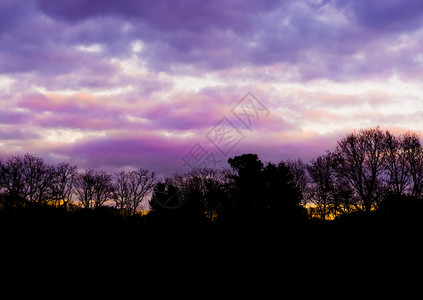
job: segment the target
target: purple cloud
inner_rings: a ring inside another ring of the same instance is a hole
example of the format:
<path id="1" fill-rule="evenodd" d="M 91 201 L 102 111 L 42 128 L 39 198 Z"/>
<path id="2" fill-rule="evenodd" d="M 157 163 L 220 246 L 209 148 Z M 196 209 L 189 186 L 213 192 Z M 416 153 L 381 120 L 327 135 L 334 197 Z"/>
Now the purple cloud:
<path id="1" fill-rule="evenodd" d="M 296 156 L 310 157 L 326 148 L 349 129 L 372 125 L 384 125 L 393 128 L 420 127 L 421 80 L 423 73 L 423 5 L 416 1 L 383 0 L 355 1 L 262 1 L 244 0 L 180 1 L 148 0 L 144 1 L 74 0 L 56 1 L 52 0 L 0 1 L 0 153 L 17 152 L 37 152 L 52 160 L 64 157 L 78 161 L 81 167 L 105 166 L 111 168 L 144 164 L 152 168 L 168 169 L 181 167 L 180 157 L 205 135 L 223 117 L 229 117 L 231 109 L 248 91 L 252 91 L 269 109 L 270 115 L 258 123 L 253 134 L 234 150 L 233 155 L 251 152 L 263 153 L 263 159 L 279 160 Z"/>
<path id="2" fill-rule="evenodd" d="M 182 170 L 180 161 L 180 157 L 186 150 L 190 146 L 189 142 L 178 141 L 153 134 L 143 134 L 138 133 L 126 134 L 121 132 L 117 134 L 111 134 L 102 138 L 84 139 L 79 141 L 68 147 L 58 147 L 54 152 L 68 157 L 75 163 L 82 167 L 101 167 L 107 169 L 117 169 L 121 167 L 146 168 L 159 172 L 170 170 Z"/>
<path id="3" fill-rule="evenodd" d="M 186 1 L 177 3 L 173 1 L 125 1 L 119 4 L 114 1 L 62 1 L 40 0 L 27 5 L 5 2 L 0 10 L 3 14 L 20 16 L 0 24 L 9 31 L 1 37 L 3 72 L 25 72 L 33 70 L 63 74 L 76 71 L 82 67 L 101 73 L 111 74 L 116 71 L 106 57 L 129 57 L 131 43 L 138 38 L 147 46 L 138 54 L 151 69 L 169 72 L 188 72 L 184 66 L 195 65 L 195 75 L 204 70 L 218 70 L 243 66 L 256 66 L 283 63 L 295 66 L 303 79 L 328 78 L 350 80 L 363 74 L 375 74 L 391 70 L 398 63 L 403 63 L 403 51 L 393 56 L 386 52 L 386 38 L 391 41 L 403 31 L 412 32 L 420 28 L 422 6 L 415 1 L 360 1 L 348 5 L 344 2 L 276 1 Z M 81 53 L 74 49 L 79 45 L 89 45 L 94 44 L 104 45 L 101 53 Z M 360 51 L 366 63 L 362 64 L 353 58 Z M 316 71 L 309 67 L 316 62 L 318 56 L 321 64 Z M 375 57 L 381 57 L 382 63 L 373 61 Z"/>
<path id="4" fill-rule="evenodd" d="M 0 127 L 0 140 L 22 140 L 35 139 L 40 137 L 37 133 L 33 132 L 24 131 L 19 129 L 14 128 L 10 129 Z"/>
<path id="5" fill-rule="evenodd" d="M 407 0 L 390 0 L 386 1 L 380 0 L 362 0 L 349 3 L 342 1 L 338 1 L 341 7 L 346 7 L 352 10 L 353 14 L 360 24 L 368 28 L 378 31 L 398 31 L 418 29 L 422 24 L 423 7 L 423 3 L 419 1 Z"/>

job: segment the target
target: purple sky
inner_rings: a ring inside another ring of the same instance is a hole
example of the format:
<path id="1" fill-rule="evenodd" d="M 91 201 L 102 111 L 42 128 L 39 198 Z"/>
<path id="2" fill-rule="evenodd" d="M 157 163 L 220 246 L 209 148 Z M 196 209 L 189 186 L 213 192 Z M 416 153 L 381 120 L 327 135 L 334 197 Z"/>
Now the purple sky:
<path id="1" fill-rule="evenodd" d="M 263 161 L 302 158 L 307 161 L 333 147 L 337 140 L 352 130 L 379 125 L 396 133 L 410 129 L 420 133 L 423 128 L 423 2 L 415 0 L 295 1 L 211 0 L 206 1 L 122 0 L 0 0 L 0 157 L 29 152 L 39 155 L 50 161 L 69 161 L 79 166 L 114 170 L 144 167 L 160 173 L 188 170 L 181 157 L 203 166 L 219 166 L 230 157 L 244 153 L 257 153 Z"/>

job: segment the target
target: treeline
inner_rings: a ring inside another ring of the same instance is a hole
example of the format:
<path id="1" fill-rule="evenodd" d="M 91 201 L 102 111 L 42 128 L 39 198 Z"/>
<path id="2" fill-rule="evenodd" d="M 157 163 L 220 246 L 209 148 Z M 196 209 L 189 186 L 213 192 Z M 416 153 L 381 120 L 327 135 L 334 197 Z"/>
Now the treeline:
<path id="1" fill-rule="evenodd" d="M 289 165 L 284 162 L 276 164 L 270 162 L 265 164 L 260 160 L 256 154 L 245 154 L 228 160 L 231 169 L 197 169 L 184 174 L 173 176 L 157 184 L 150 202 L 150 217 L 157 217 L 161 220 L 177 219 L 181 220 L 210 221 L 222 224 L 273 224 L 290 221 L 304 221 L 307 217 L 307 212 L 301 202 L 302 197 L 301 190 L 297 185 L 290 171 Z"/>
<path id="2" fill-rule="evenodd" d="M 152 191 L 157 179 L 155 173 L 144 169 L 140 169 L 136 171 L 125 171 L 112 175 L 104 171 L 99 171 L 88 169 L 78 172 L 77 167 L 65 162 L 54 165 L 46 164 L 43 159 L 31 154 L 27 154 L 23 156 L 12 156 L 5 160 L 0 162 L 0 206 L 4 209 L 10 209 L 24 207 L 28 205 L 47 205 L 72 210 L 78 209 L 95 210 L 106 206 L 110 206 L 123 215 L 133 215 L 137 213 L 141 204 Z"/>
<path id="3" fill-rule="evenodd" d="M 341 220 L 347 216 L 374 214 L 418 218 L 422 212 L 423 176 L 423 150 L 418 134 L 408 131 L 396 136 L 377 127 L 369 129 L 352 132 L 339 141 L 334 149 L 306 163 L 299 159 L 278 162 L 262 162 L 256 154 L 246 154 L 228 159 L 229 169 L 199 169 L 161 179 L 153 172 L 143 169 L 122 172 L 115 174 L 89 169 L 81 171 L 68 163 L 48 164 L 41 158 L 31 154 L 10 157 L 0 161 L 0 206 L 3 211 L 12 210 L 32 205 L 55 207 L 67 211 L 98 211 L 107 209 L 110 213 L 124 217 L 140 216 L 141 205 L 148 203 L 149 213 L 142 217 L 147 222 L 185 222 L 231 224 L 280 224 L 313 220 Z"/>
<path id="4" fill-rule="evenodd" d="M 423 191 L 423 151 L 419 136 L 413 132 L 406 132 L 396 137 L 388 131 L 383 131 L 378 127 L 348 134 L 345 138 L 337 142 L 336 148 L 312 160 L 310 164 L 305 167 L 307 171 L 306 176 L 307 183 L 304 190 L 305 200 L 313 205 L 316 214 L 322 218 L 336 217 L 355 212 L 365 212 L 391 210 L 393 205 L 409 205 L 413 206 L 420 205 Z"/>

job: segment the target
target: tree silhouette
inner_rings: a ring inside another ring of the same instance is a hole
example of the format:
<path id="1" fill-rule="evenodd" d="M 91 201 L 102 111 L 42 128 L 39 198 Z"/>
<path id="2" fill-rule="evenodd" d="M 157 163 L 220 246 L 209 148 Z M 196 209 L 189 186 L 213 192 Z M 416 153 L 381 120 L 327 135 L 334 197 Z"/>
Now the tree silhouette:
<path id="1" fill-rule="evenodd" d="M 239 217 L 249 220 L 255 219 L 255 212 L 263 208 L 264 204 L 262 192 L 263 190 L 263 181 L 261 172 L 263 168 L 263 164 L 258 158 L 257 154 L 245 154 L 227 159 L 231 168 L 238 174 L 234 177 L 237 190 L 238 201 L 235 205 L 237 210 L 239 211 Z"/>
<path id="2" fill-rule="evenodd" d="M 286 161 L 286 165 L 288 168 L 292 176 L 292 181 L 295 186 L 301 194 L 303 196 L 306 194 L 306 190 L 308 181 L 309 180 L 307 172 L 307 166 L 301 159 L 297 159 L 295 160 L 288 160 Z M 303 203 L 305 200 L 303 197 L 302 201 Z"/>
<path id="3" fill-rule="evenodd" d="M 52 166 L 45 164 L 44 160 L 41 158 L 31 154 L 26 154 L 23 158 L 22 174 L 24 179 L 24 193 L 26 198 L 31 202 L 36 202 L 40 203 L 49 199 L 51 195 L 50 189 L 53 183 L 54 177 L 54 170 Z"/>
<path id="4" fill-rule="evenodd" d="M 414 197 L 422 197 L 423 191 L 423 151 L 420 140 L 419 136 L 415 133 L 409 131 L 400 136 L 399 140 L 400 144 L 400 152 L 404 153 L 405 159 L 405 163 L 411 176 L 412 180 L 412 184 L 411 195 Z"/>
<path id="5" fill-rule="evenodd" d="M 153 194 L 149 204 L 151 212 L 161 212 L 169 210 L 176 209 L 182 206 L 186 200 L 185 198 L 184 191 L 181 190 L 181 187 L 176 186 L 175 181 L 174 183 L 174 178 L 167 177 L 165 180 L 157 183 L 156 184 L 153 190 Z"/>
<path id="6" fill-rule="evenodd" d="M 283 161 L 276 165 L 272 163 L 268 163 L 264 166 L 256 154 L 245 154 L 227 160 L 231 166 L 238 174 L 235 178 L 235 184 L 239 197 L 237 209 L 243 218 L 250 222 L 254 221 L 260 223 L 273 223 L 300 218 L 304 212 L 300 206 L 302 195 L 299 187 L 295 181 L 289 167 Z"/>
<path id="7" fill-rule="evenodd" d="M 167 230 L 173 230 L 172 227 L 176 225 L 197 224 L 204 220 L 204 212 L 201 206 L 201 193 L 197 188 L 193 187 L 187 189 L 175 180 L 176 176 L 172 178 L 167 178 L 162 182 L 158 182 L 155 187 L 153 195 L 149 203 L 150 207 L 149 217 L 156 223 L 156 226 L 161 227 L 165 226 Z"/>
<path id="8" fill-rule="evenodd" d="M 78 200 L 82 206 L 86 209 L 97 209 L 104 205 L 106 201 L 111 200 L 113 196 L 113 188 L 111 175 L 108 174 L 103 171 L 96 171 L 89 169 L 81 173 L 76 176 L 75 185 L 75 190 Z"/>
<path id="9" fill-rule="evenodd" d="M 336 183 L 335 173 L 332 167 L 331 162 L 330 155 L 323 155 L 312 160 L 310 165 L 307 168 L 311 180 L 311 184 L 309 186 L 309 198 L 314 205 L 318 213 L 323 220 L 325 221 L 331 210 L 331 205 L 333 205 L 335 201 L 335 181 Z"/>
<path id="10" fill-rule="evenodd" d="M 228 170 L 221 170 L 205 168 L 200 168 L 184 174 L 176 174 L 172 177 L 169 177 L 156 185 L 150 204 L 152 212 L 156 214 L 178 216 L 178 218 L 184 218 L 197 222 L 205 222 L 218 219 L 223 220 L 224 210 L 227 207 L 229 195 L 231 194 L 230 188 L 232 179 Z"/>
<path id="11" fill-rule="evenodd" d="M 113 199 L 120 212 L 125 214 L 134 215 L 139 208 L 141 204 L 152 191 L 157 181 L 156 176 L 154 172 L 150 173 L 147 169 L 139 169 L 141 170 L 127 172 L 123 171 L 115 175 L 114 195 Z"/>
<path id="12" fill-rule="evenodd" d="M 385 191 L 385 182 L 382 176 L 385 170 L 386 148 L 386 138 L 385 133 L 378 128 L 363 130 L 349 134 L 339 142 L 333 154 L 333 164 L 334 168 L 339 175 L 347 180 L 353 189 L 356 208 L 369 213 L 381 199 Z"/>
<path id="13" fill-rule="evenodd" d="M 389 178 L 387 181 L 390 192 L 397 196 L 403 195 L 412 182 L 411 172 L 408 160 L 410 153 L 407 149 L 410 145 L 406 145 L 411 141 L 405 136 L 396 137 L 387 131 L 386 134 L 386 156 L 385 165 Z"/>
<path id="14" fill-rule="evenodd" d="M 269 228 L 277 228 L 288 222 L 305 221 L 305 208 L 311 212 L 308 216 L 320 218 L 325 223 L 349 220 L 353 225 L 365 220 L 406 223 L 409 217 L 416 221 L 423 219 L 423 151 L 419 136 L 411 131 L 396 136 L 377 127 L 353 132 L 338 141 L 336 148 L 314 159 L 307 165 L 299 159 L 276 163 L 270 162 L 263 163 L 256 154 L 245 154 L 227 159 L 231 169 L 198 169 L 175 175 L 159 181 L 154 173 L 144 169 L 121 172 L 113 176 L 104 171 L 90 169 L 78 172 L 78 168 L 67 163 L 48 164 L 42 158 L 31 154 L 11 156 L 0 160 L 0 216 L 20 214 L 29 222 L 49 216 L 66 214 L 73 217 L 101 216 L 107 222 L 126 219 L 143 221 L 137 224 L 161 224 L 168 227 L 183 223 L 193 229 L 198 225 L 219 224 L 223 226 L 236 224 L 242 228 L 259 228 L 262 224 Z M 138 213 L 143 202 L 150 197 L 150 212 L 146 215 Z M 25 218 L 27 213 L 37 218 Z M 79 206 L 73 205 L 75 199 Z"/>
<path id="15" fill-rule="evenodd" d="M 3 192 L 3 193 L 7 195 L 9 199 L 13 200 L 14 199 L 25 198 L 25 180 L 24 173 L 22 172 L 24 165 L 23 158 L 20 156 L 10 156 L 1 166 L 0 180 Z"/>
<path id="16" fill-rule="evenodd" d="M 74 185 L 77 173 L 77 167 L 73 166 L 68 163 L 60 163 L 53 168 L 54 178 L 52 182 L 50 187 L 51 191 L 51 199 L 56 206 L 62 206 L 66 209 L 69 204 L 72 200 Z"/>
<path id="17" fill-rule="evenodd" d="M 297 220 L 302 219 L 305 212 L 301 206 L 302 194 L 288 166 L 285 162 L 281 161 L 278 165 L 269 162 L 263 169 L 263 174 L 264 188 L 263 195 L 266 200 L 266 210 L 265 217 L 270 219 L 276 222 Z"/>

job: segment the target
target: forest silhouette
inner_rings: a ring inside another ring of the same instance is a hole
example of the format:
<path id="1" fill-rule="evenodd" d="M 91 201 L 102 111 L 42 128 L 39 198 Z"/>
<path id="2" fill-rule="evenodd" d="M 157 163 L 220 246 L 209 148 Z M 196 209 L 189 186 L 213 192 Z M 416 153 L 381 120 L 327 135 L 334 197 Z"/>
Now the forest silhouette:
<path id="1" fill-rule="evenodd" d="M 69 163 L 48 164 L 41 158 L 32 154 L 10 156 L 0 161 L 0 221 L 3 231 L 21 226 L 49 232 L 52 228 L 70 233 L 76 231 L 90 231 L 94 234 L 113 232 L 152 232 L 156 230 L 223 231 L 228 229 L 249 232 L 262 229 L 284 233 L 300 228 L 313 231 L 322 228 L 334 229 L 376 227 L 397 228 L 403 226 L 417 228 L 422 224 L 423 202 L 423 150 L 418 134 L 409 131 L 396 136 L 377 127 L 352 132 L 337 142 L 336 147 L 306 163 L 300 159 L 275 162 L 262 162 L 256 154 L 245 154 L 228 159 L 229 169 L 197 169 L 165 178 L 161 178 L 149 170 L 124 171 L 114 174 L 92 169 L 79 170 Z"/>

